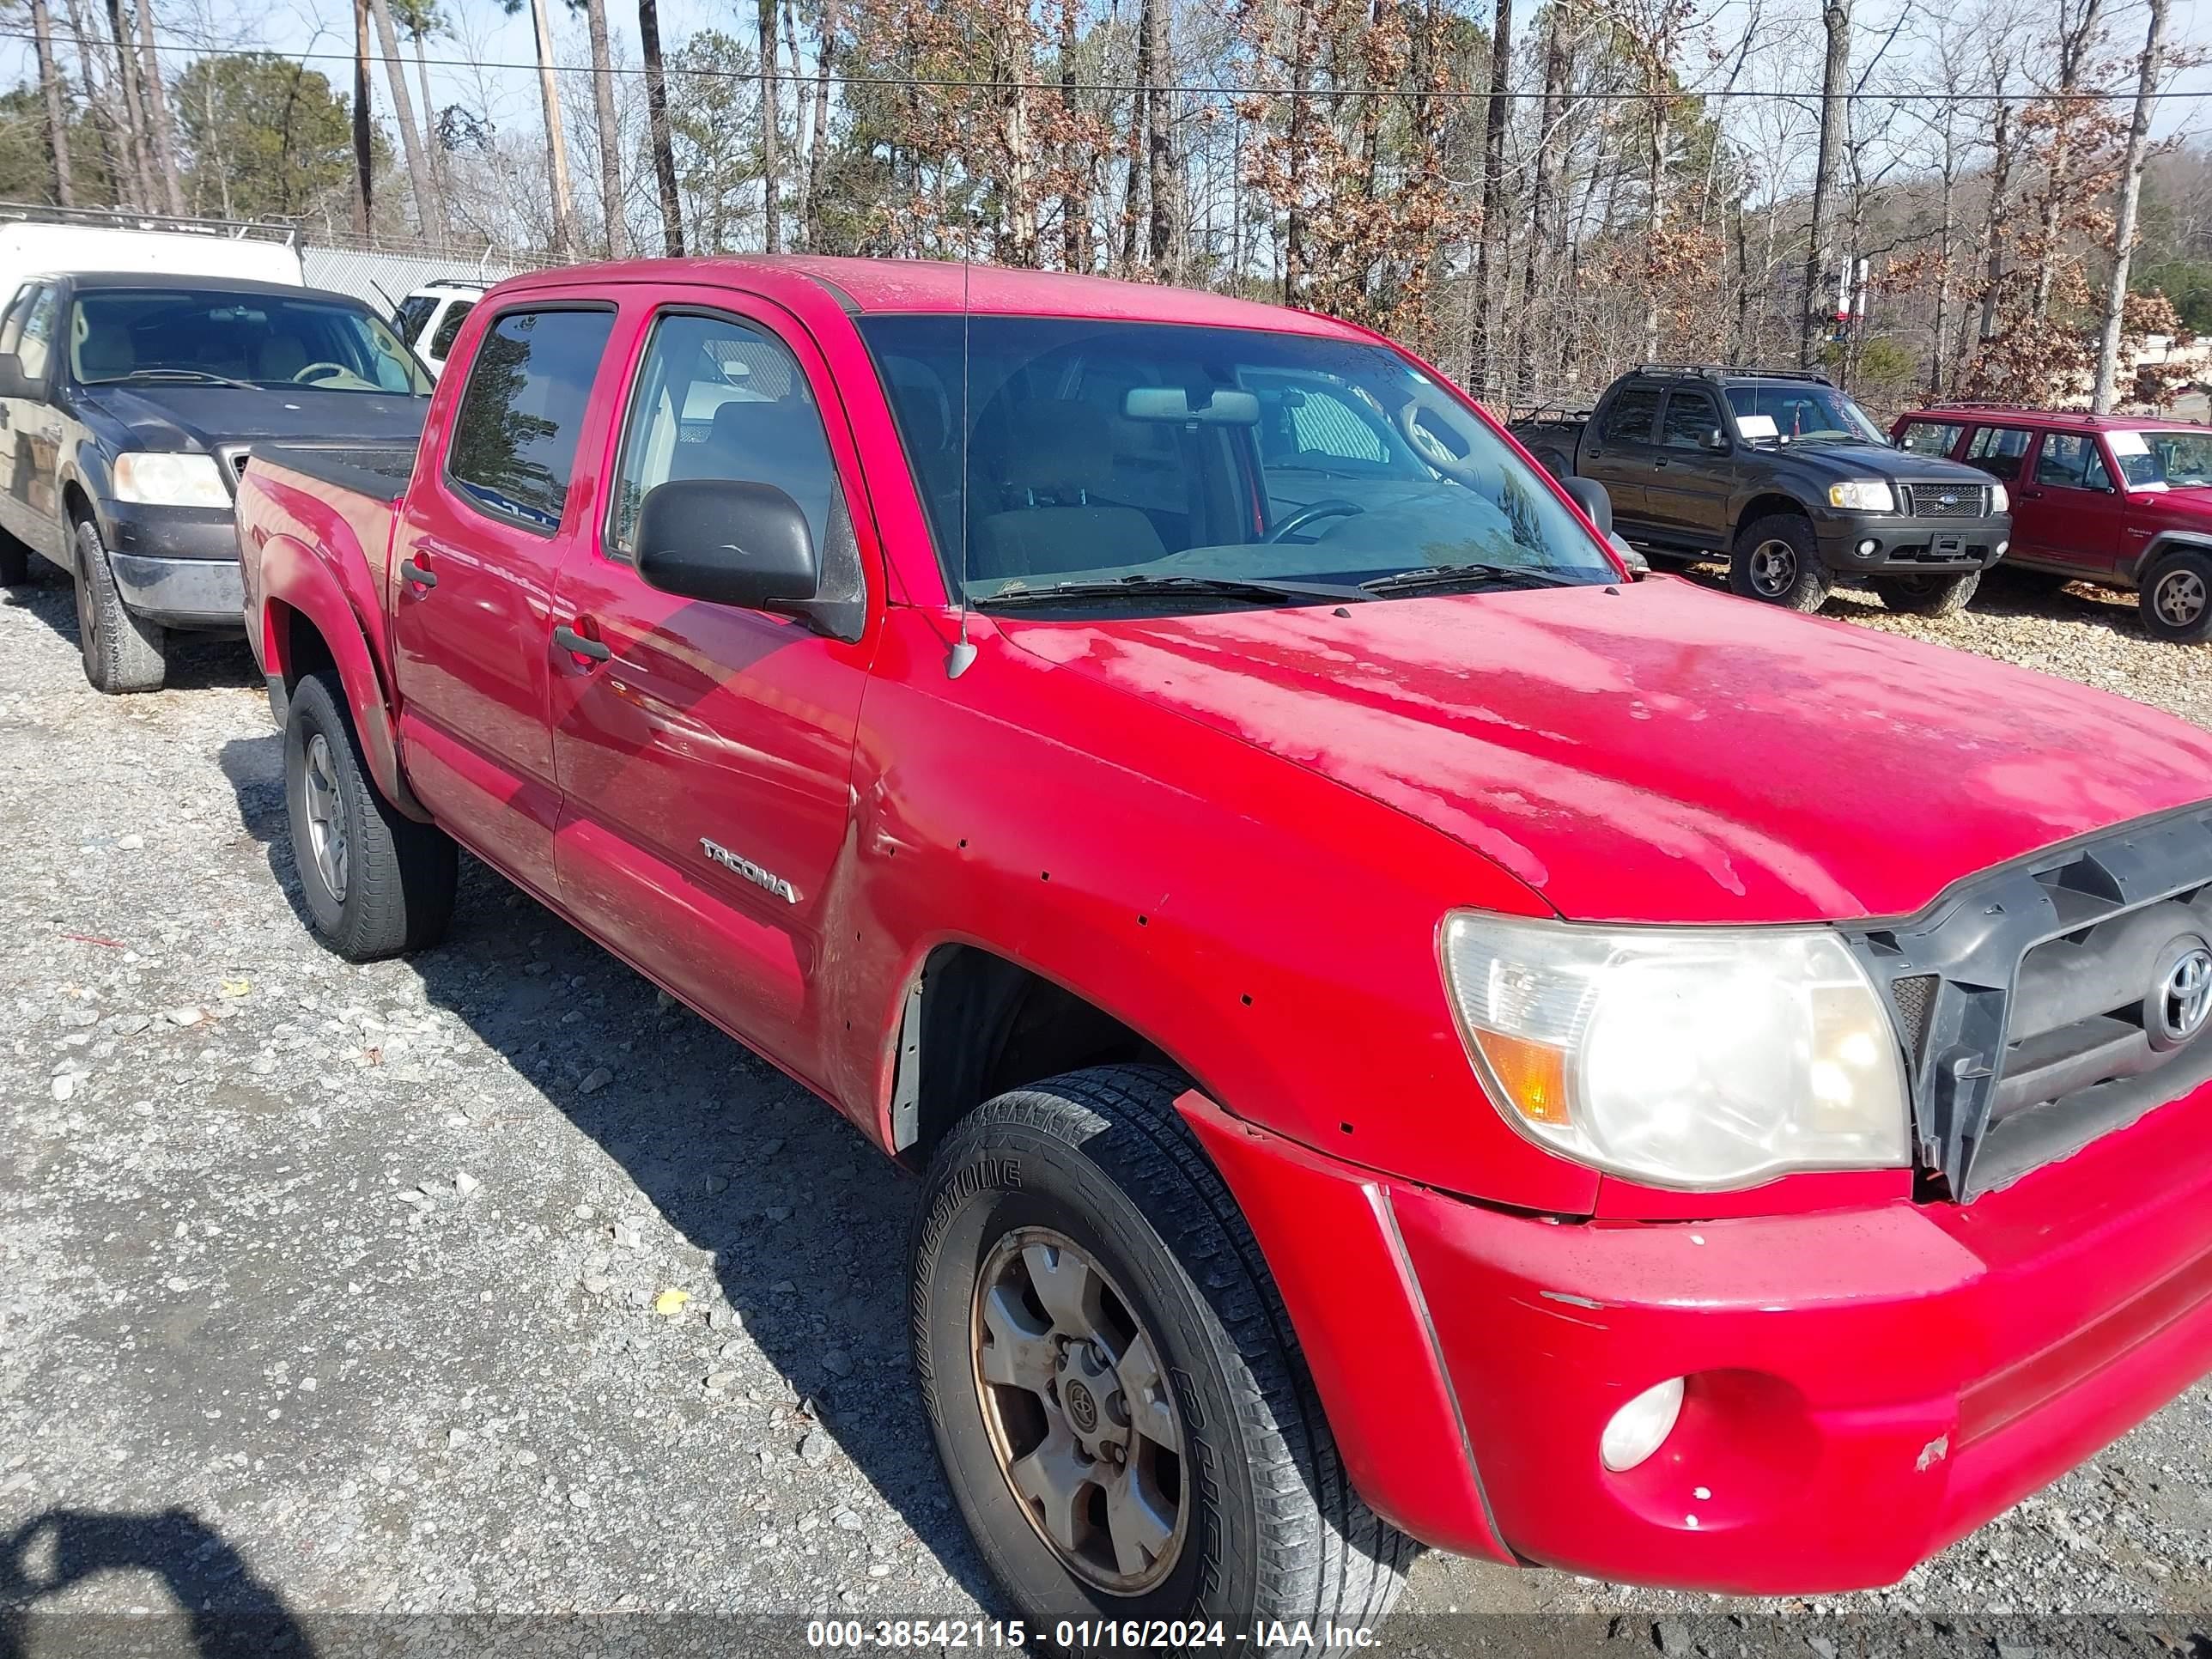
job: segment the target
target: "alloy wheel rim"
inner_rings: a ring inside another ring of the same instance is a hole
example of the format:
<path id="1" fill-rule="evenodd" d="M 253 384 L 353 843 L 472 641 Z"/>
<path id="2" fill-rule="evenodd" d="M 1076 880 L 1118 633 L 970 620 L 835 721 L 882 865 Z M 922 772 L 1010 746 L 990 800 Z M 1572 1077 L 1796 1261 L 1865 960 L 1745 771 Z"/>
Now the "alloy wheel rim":
<path id="1" fill-rule="evenodd" d="M 2204 611 L 2207 598 L 2206 586 L 2203 579 L 2194 571 L 2184 569 L 2172 572 L 2161 580 L 2154 596 L 2154 607 L 2160 617 L 2170 625 L 2184 629 L 2194 623 Z"/>
<path id="2" fill-rule="evenodd" d="M 1796 579 L 1797 556 L 1795 549 L 1788 542 L 1772 538 L 1759 544 L 1753 551 L 1749 566 L 1753 586 L 1761 594 L 1771 597 L 1786 592 Z"/>
<path id="3" fill-rule="evenodd" d="M 1112 1279 L 1073 1241 L 1047 1228 L 1024 1228 L 1001 1237 L 981 1264 L 974 1291 L 971 1346 L 975 1382 L 989 1443 L 1009 1489 L 1040 1538 L 1062 1563 L 1088 1583 L 1115 1595 L 1135 1595 L 1155 1587 L 1173 1571 L 1188 1536 L 1191 1504 L 1186 1498 L 1184 1440 L 1179 1413 L 1156 1345 Z"/>
<path id="4" fill-rule="evenodd" d="M 326 739 L 320 732 L 311 735 L 306 749 L 303 782 L 303 793 L 311 853 L 319 877 L 331 897 L 342 904 L 346 894 L 348 848 L 334 762 Z"/>

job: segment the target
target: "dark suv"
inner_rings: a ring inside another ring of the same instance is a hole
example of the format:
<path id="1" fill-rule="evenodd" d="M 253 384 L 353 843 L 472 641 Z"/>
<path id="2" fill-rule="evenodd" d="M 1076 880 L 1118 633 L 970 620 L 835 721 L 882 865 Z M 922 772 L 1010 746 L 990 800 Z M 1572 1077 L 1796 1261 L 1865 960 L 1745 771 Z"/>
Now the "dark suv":
<path id="1" fill-rule="evenodd" d="M 1731 586 L 1739 594 L 1808 611 L 1818 610 L 1837 582 L 1863 580 L 1894 611 L 1948 615 L 1971 599 L 1983 570 L 2005 554 L 2010 531 L 2004 485 L 1951 460 L 1899 451 L 1849 397 L 1817 372 L 1747 370 L 1706 366 L 1648 365 L 1614 381 L 1588 416 L 1540 416 L 1515 424 L 1513 432 L 1555 476 L 1581 475 L 1607 488 L 1620 533 L 1650 551 L 1692 556 L 1711 551 L 1729 557 Z"/>

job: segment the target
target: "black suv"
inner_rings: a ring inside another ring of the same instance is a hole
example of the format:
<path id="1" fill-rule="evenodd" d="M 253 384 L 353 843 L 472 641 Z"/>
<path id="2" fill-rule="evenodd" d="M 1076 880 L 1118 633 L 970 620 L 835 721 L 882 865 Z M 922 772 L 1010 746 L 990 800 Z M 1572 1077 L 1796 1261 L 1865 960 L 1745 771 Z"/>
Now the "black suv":
<path id="1" fill-rule="evenodd" d="M 1618 532 L 1653 553 L 1725 555 L 1736 593 L 1807 611 L 1818 610 L 1836 582 L 1863 580 L 1893 610 L 1933 615 L 1956 612 L 1972 596 L 1981 573 L 2005 553 L 2010 530 L 2006 489 L 1980 471 L 1946 460 L 1897 450 L 1850 398 L 1820 373 L 1653 364 L 1613 381 L 1589 416 L 1543 415 L 1514 424 L 1512 432 L 1556 477 L 1578 475 L 1602 484 L 1610 495 Z"/>

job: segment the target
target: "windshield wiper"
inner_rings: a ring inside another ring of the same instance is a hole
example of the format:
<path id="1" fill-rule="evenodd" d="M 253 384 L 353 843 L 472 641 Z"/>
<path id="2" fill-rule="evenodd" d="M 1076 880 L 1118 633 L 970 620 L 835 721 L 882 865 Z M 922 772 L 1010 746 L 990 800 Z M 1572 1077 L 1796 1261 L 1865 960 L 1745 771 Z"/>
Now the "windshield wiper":
<path id="1" fill-rule="evenodd" d="M 217 384 L 240 389 L 258 389 L 252 382 L 201 369 L 180 368 L 149 368 L 133 370 L 130 374 L 120 378 L 125 380 L 172 379 L 183 379 L 203 383 Z"/>
<path id="2" fill-rule="evenodd" d="M 1542 587 L 1585 585 L 1575 579 L 1528 567 L 1484 562 L 1458 562 L 1413 569 L 1372 579 L 1360 585 L 1370 596 L 1432 590 L 1453 586 L 1479 585 L 1517 587 Z"/>
<path id="3" fill-rule="evenodd" d="M 1156 597 L 1227 598 L 1267 603 L 1366 601 L 1375 596 L 1356 586 L 1186 575 L 1132 575 L 1121 578 L 1074 580 L 1036 586 L 1014 585 L 975 600 L 978 608 Z"/>

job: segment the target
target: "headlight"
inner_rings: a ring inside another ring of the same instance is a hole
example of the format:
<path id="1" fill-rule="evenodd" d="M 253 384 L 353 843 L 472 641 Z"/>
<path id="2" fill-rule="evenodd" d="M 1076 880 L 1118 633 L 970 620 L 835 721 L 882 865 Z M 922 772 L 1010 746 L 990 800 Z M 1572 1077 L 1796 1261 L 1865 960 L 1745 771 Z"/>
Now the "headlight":
<path id="1" fill-rule="evenodd" d="M 216 458 L 204 453 L 158 452 L 129 452 L 118 456 L 113 472 L 114 495 L 121 501 L 154 506 L 205 507 L 227 507 L 232 503 Z"/>
<path id="2" fill-rule="evenodd" d="M 1880 480 L 1851 480 L 1830 485 L 1828 494 L 1831 506 L 1856 511 L 1888 512 L 1895 510 L 1894 493 L 1888 483 Z"/>
<path id="3" fill-rule="evenodd" d="M 1498 1108 L 1521 1133 L 1579 1163 L 1662 1187 L 1696 1189 L 1739 1188 L 1790 1170 L 1901 1167 L 1909 1162 L 1909 1105 L 1899 1048 L 1890 1018 L 1872 985 L 1844 945 L 1828 929 L 1675 929 L 1599 927 L 1517 921 L 1462 911 L 1447 917 L 1443 933 L 1443 974 L 1475 1066 Z"/>
<path id="4" fill-rule="evenodd" d="M 1994 514 L 2009 511 L 2008 492 L 2002 483 L 1995 483 L 1990 487 L 1991 492 L 1990 511 Z"/>

